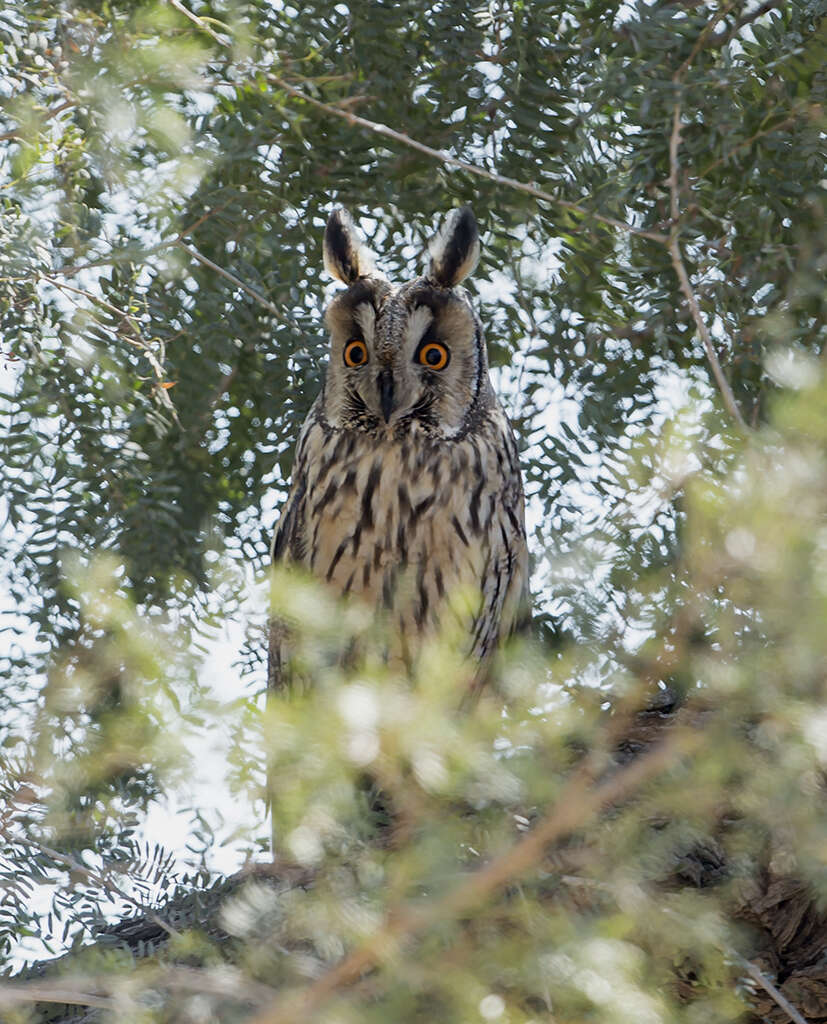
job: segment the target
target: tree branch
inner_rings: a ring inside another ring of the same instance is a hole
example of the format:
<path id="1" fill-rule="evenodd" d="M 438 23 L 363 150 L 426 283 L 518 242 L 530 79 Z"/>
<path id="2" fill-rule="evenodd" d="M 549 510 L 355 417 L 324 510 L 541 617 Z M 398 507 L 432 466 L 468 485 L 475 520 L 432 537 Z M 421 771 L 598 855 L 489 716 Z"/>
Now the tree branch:
<path id="1" fill-rule="evenodd" d="M 681 105 L 679 97 L 675 103 L 669 149 L 670 174 L 668 179 L 672 225 L 668 242 L 670 257 L 681 288 L 704 346 L 706 355 L 726 409 L 741 428 L 747 430 L 746 424 L 718 359 L 710 332 L 704 319 L 683 260 L 679 242 L 679 223 L 680 215 L 679 192 L 679 158 Z M 683 72 L 680 68 L 675 77 L 678 85 L 678 76 Z"/>
<path id="2" fill-rule="evenodd" d="M 164 921 L 144 904 L 114 883 L 108 875 L 102 871 L 95 871 L 88 868 L 74 858 L 39 842 L 32 838 L 14 833 L 8 826 L 2 825 L 0 831 L 10 845 L 17 843 L 36 850 L 45 855 L 71 872 L 84 878 L 90 883 L 102 887 L 111 896 L 120 898 L 144 914 L 171 937 L 179 934 L 176 929 Z"/>
<path id="3" fill-rule="evenodd" d="M 781 992 L 754 963 L 740 955 L 734 950 L 728 947 L 727 954 L 741 966 L 749 975 L 773 1000 L 788 1016 L 794 1024 L 808 1024 L 807 1020 L 801 1014 L 786 998 Z"/>
<path id="4" fill-rule="evenodd" d="M 703 48 L 717 23 L 733 10 L 741 0 L 732 0 L 729 4 L 721 8 L 708 22 L 698 37 L 689 55 L 681 65 L 673 77 L 673 81 L 679 81 L 694 62 L 697 56 Z"/>
<path id="5" fill-rule="evenodd" d="M 40 1003 L 52 1003 L 123 1010 L 123 999 L 135 974 L 125 976 L 128 984 L 124 985 L 124 975 L 64 975 L 51 984 L 47 981 L 0 983 L 0 1008 Z M 244 977 L 239 972 L 228 969 L 217 971 L 213 968 L 204 969 L 162 965 L 141 967 L 144 989 L 156 986 L 179 992 L 192 992 L 227 998 L 256 1007 L 262 1006 L 272 999 L 275 991 L 272 987 Z M 106 998 L 108 992 L 113 998 Z"/>
<path id="6" fill-rule="evenodd" d="M 156 390 L 159 394 L 163 403 L 169 410 L 177 425 L 181 426 L 176 409 L 164 387 L 166 374 L 162 365 L 142 336 L 140 329 L 131 314 L 119 308 L 101 297 L 97 296 L 85 289 L 79 288 L 57 279 L 45 273 L 40 273 L 40 277 L 58 289 L 82 296 L 92 303 L 120 317 L 129 328 L 131 336 L 127 336 L 124 332 L 116 331 L 117 335 L 124 337 L 128 344 L 139 349 L 150 364 L 156 379 Z"/>
<path id="7" fill-rule="evenodd" d="M 439 161 L 495 183 L 518 191 L 633 235 L 644 237 L 662 244 L 668 244 L 668 235 L 635 227 L 623 221 L 592 211 L 573 202 L 562 199 L 534 185 L 492 172 L 452 156 L 444 150 L 437 150 L 387 126 L 360 116 L 349 110 L 317 100 L 278 76 L 270 74 L 266 79 L 292 96 L 331 115 L 343 119 L 352 125 L 362 127 L 373 133 L 393 140 Z"/>
<path id="8" fill-rule="evenodd" d="M 704 178 L 713 170 L 730 159 L 738 151 L 751 145 L 759 139 L 789 126 L 795 122 L 804 108 L 804 104 L 796 104 L 793 112 L 781 121 L 767 128 L 757 131 L 753 135 L 734 146 L 731 150 L 708 165 L 700 172 L 699 177 Z"/>
<path id="9" fill-rule="evenodd" d="M 182 241 L 210 218 L 225 209 L 229 203 L 224 203 L 219 206 L 209 209 L 175 236 L 143 250 L 133 251 L 127 248 L 84 264 L 77 264 L 51 270 L 52 274 L 64 277 L 75 276 L 81 272 L 103 266 L 115 265 L 122 262 L 130 262 L 140 259 L 144 259 L 158 252 L 176 245 Z"/>
<path id="10" fill-rule="evenodd" d="M 251 1020 L 249 1024 L 290 1024 L 298 1020 L 305 1020 L 341 988 L 356 981 L 365 972 L 375 967 L 405 940 L 416 937 L 444 920 L 457 918 L 508 883 L 519 878 L 542 859 L 548 846 L 582 826 L 608 805 L 629 796 L 669 767 L 679 756 L 692 753 L 702 743 L 703 733 L 676 726 L 665 740 L 600 784 L 592 787 L 588 772 L 581 771 L 567 784 L 550 813 L 532 830 L 507 851 L 464 879 L 454 890 L 424 906 L 407 906 L 388 914 L 384 922 L 372 936 L 304 990 L 276 998 Z"/>
<path id="11" fill-rule="evenodd" d="M 43 119 L 44 122 L 50 120 L 66 109 L 75 105 L 75 99 L 68 99 L 47 111 Z M 22 142 L 27 140 L 16 131 L 11 131 L 6 133 L 0 134 L 0 141 L 6 141 L 14 139 Z"/>
<path id="12" fill-rule="evenodd" d="M 178 246 L 199 262 L 219 274 L 252 297 L 276 316 L 280 315 L 278 308 L 255 289 L 250 286 L 231 273 L 201 254 L 195 249 L 179 241 Z"/>
<path id="13" fill-rule="evenodd" d="M 212 21 L 224 28 L 228 27 L 216 19 L 205 19 L 193 13 L 179 0 L 169 0 L 169 3 L 178 11 L 195 24 L 203 31 L 210 35 L 218 44 L 225 47 L 230 45 L 231 40 L 226 37 L 219 36 L 209 25 L 207 21 Z"/>
<path id="14" fill-rule="evenodd" d="M 758 8 L 741 16 L 729 30 L 720 33 L 712 38 L 711 42 L 717 50 L 728 44 L 743 27 L 757 20 L 772 9 L 785 6 L 787 0 L 766 0 Z"/>
<path id="15" fill-rule="evenodd" d="M 61 979 L 61 981 L 53 985 L 43 981 L 29 984 L 0 984 L 0 1007 L 11 1008 L 39 1003 L 58 1004 L 70 1006 L 82 1006 L 123 1012 L 123 1006 L 121 1001 L 88 991 L 91 979 L 69 979 Z"/>

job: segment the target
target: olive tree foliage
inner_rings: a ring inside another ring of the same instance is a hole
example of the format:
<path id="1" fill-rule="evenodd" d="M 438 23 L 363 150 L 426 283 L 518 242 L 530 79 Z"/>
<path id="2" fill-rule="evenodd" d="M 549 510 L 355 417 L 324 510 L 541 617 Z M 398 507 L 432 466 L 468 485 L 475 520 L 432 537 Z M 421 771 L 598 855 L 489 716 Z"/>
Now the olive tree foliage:
<path id="1" fill-rule="evenodd" d="M 115 915 L 151 914 L 209 885 L 212 846 L 231 838 L 255 857 L 265 849 L 265 764 L 277 782 L 269 800 L 284 869 L 227 897 L 220 940 L 196 913 L 159 926 L 168 955 L 186 958 L 191 975 L 149 958 L 140 984 L 125 959 L 94 952 L 95 985 L 64 982 L 66 1000 L 144 1019 L 373 1020 L 733 1021 L 756 996 L 755 963 L 780 985 L 793 969 L 765 957 L 757 934 L 733 920 L 756 879 L 789 875 L 826 898 L 823 802 L 827 446 L 825 346 L 825 29 L 823 0 L 694 4 L 508 0 L 473 3 L 76 2 L 20 1 L 0 7 L 0 416 L 2 537 L 0 827 L 3 844 L 0 939 L 10 970 L 41 944 L 56 954 L 98 936 Z M 264 609 L 249 594 L 266 570 L 269 535 L 288 484 L 294 441 L 324 371 L 322 229 L 333 204 L 350 208 L 390 277 L 420 273 L 425 242 L 445 210 L 469 202 L 483 230 L 483 257 L 472 284 L 496 381 L 522 442 L 534 570 L 536 641 L 506 656 L 498 688 L 458 716 L 463 677 L 456 637 L 437 637 L 414 681 L 393 677 L 375 656 L 346 671 L 335 656 L 354 634 L 376 640 L 374 619 L 360 607 L 337 608 L 305 579 L 279 579 L 275 597 L 318 684 L 306 695 L 264 707 Z M 206 757 L 225 759 L 224 783 L 256 811 L 235 837 L 209 801 L 188 806 L 189 847 L 171 852 L 144 837 L 147 812 L 182 793 Z M 204 680 L 226 623 L 245 629 L 235 700 L 220 699 Z M 366 771 L 394 806 L 394 838 L 378 838 L 366 809 Z M 669 730 L 640 736 L 639 710 L 660 694 Z M 3 987 L 0 1004 L 26 1021 L 37 992 Z M 224 957 L 239 968 L 232 980 L 211 970 Z"/>

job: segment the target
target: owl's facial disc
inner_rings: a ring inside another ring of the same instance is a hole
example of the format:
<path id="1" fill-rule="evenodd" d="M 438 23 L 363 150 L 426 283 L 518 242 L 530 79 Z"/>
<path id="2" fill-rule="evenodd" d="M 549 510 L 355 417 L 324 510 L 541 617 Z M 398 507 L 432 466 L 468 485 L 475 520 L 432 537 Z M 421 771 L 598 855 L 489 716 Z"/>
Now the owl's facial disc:
<path id="1" fill-rule="evenodd" d="M 423 278 L 397 289 L 377 278 L 361 278 L 333 299 L 325 317 L 331 332 L 331 355 L 324 396 L 325 413 L 332 424 L 359 430 L 393 432 L 417 425 L 431 435 L 449 438 L 459 433 L 487 378 L 485 354 L 477 319 L 463 291 L 436 287 Z"/>

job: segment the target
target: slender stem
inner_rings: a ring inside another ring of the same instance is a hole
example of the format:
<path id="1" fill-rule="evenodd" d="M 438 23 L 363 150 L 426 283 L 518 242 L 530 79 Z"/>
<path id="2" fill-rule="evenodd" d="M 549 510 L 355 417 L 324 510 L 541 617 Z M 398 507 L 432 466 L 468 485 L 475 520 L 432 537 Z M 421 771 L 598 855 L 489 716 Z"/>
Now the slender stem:
<path id="1" fill-rule="evenodd" d="M 717 12 L 710 19 L 698 37 L 689 55 L 679 68 L 673 77 L 673 81 L 679 81 L 691 66 L 703 47 L 709 39 L 716 24 L 734 9 L 741 0 L 732 0 L 729 4 L 723 7 Z M 777 0 L 772 0 L 773 4 Z"/>
<path id="2" fill-rule="evenodd" d="M 713 170 L 730 159 L 738 151 L 751 145 L 759 139 L 789 126 L 797 120 L 802 111 L 802 104 L 797 104 L 793 112 L 781 121 L 767 128 L 757 131 L 753 135 L 734 146 L 729 152 L 713 161 L 700 171 L 698 177 L 703 179 Z"/>
<path id="3" fill-rule="evenodd" d="M 680 99 L 676 99 L 673 115 L 673 122 L 669 145 L 670 174 L 668 180 L 672 226 L 668 242 L 668 248 L 673 267 L 705 349 L 706 355 L 726 409 L 740 427 L 746 431 L 747 426 L 720 364 L 709 329 L 704 319 L 683 260 L 679 240 L 680 205 L 679 200 L 679 158 L 681 111 Z"/>
<path id="4" fill-rule="evenodd" d="M 210 260 L 195 249 L 182 242 L 178 242 L 178 246 L 199 262 L 220 275 L 241 289 L 256 300 L 276 316 L 280 315 L 279 309 L 259 292 L 219 265 Z"/>
<path id="5" fill-rule="evenodd" d="M 47 111 L 43 119 L 44 121 L 48 121 L 63 111 L 75 105 L 75 99 L 68 99 Z M 26 141 L 24 137 L 20 135 L 17 131 L 13 131 L 0 134 L 0 141 L 7 141 L 13 139 L 20 141 Z"/>
<path id="6" fill-rule="evenodd" d="M 45 980 L 26 982 L 0 982 L 0 1008 L 18 1006 L 35 1003 L 62 1003 L 68 1005 L 114 1008 L 123 1011 L 123 1002 L 135 975 L 109 975 L 96 976 L 82 975 L 63 975 L 52 984 Z M 163 965 L 141 966 L 144 988 L 160 987 L 177 992 L 185 991 L 228 998 L 258 1007 L 264 1005 L 273 998 L 275 991 L 273 987 L 251 980 L 236 972 Z M 115 998 L 106 998 L 105 993 L 109 993 Z"/>
<path id="7" fill-rule="evenodd" d="M 727 952 L 773 1000 L 788 1016 L 794 1024 L 809 1024 L 803 1016 L 789 1001 L 764 973 L 753 963 L 729 948 Z"/>
<path id="8" fill-rule="evenodd" d="M 52 275 L 66 277 L 75 276 L 80 272 L 104 266 L 146 258 L 167 248 L 174 246 L 193 233 L 205 222 L 210 218 L 225 209 L 228 203 L 224 203 L 219 206 L 209 209 L 175 236 L 143 250 L 132 251 L 127 248 L 116 252 L 111 252 L 108 256 L 83 264 L 79 264 L 58 268 L 51 271 Z"/>
<path id="9" fill-rule="evenodd" d="M 683 262 L 677 238 L 670 241 L 669 250 L 671 259 L 683 293 L 691 310 L 692 316 L 702 340 L 707 358 L 727 410 L 740 427 L 746 429 L 747 425 L 738 406 L 733 393 L 720 365 L 709 330 L 705 322 Z"/>
<path id="10" fill-rule="evenodd" d="M 230 46 L 230 40 L 217 34 L 210 26 L 206 20 L 196 15 L 192 12 L 179 0 L 169 0 L 169 3 L 177 10 L 213 38 L 218 43 L 223 46 Z M 215 21 L 219 24 L 223 24 L 222 23 Z"/>
<path id="11" fill-rule="evenodd" d="M 784 7 L 787 0 L 766 0 L 759 7 L 741 16 L 729 30 L 712 37 L 711 42 L 716 49 L 720 49 L 731 41 L 743 27 L 757 20 L 772 9 Z"/>
<path id="12" fill-rule="evenodd" d="M 72 986 L 71 981 L 62 980 L 60 984 L 50 985 L 47 981 L 23 986 L 0 983 L 0 1006 L 8 1008 L 36 1003 L 59 1004 L 70 1006 L 83 1006 L 123 1012 L 122 1002 L 86 991 L 79 985 Z"/>
<path id="13" fill-rule="evenodd" d="M 449 166 L 455 167 L 473 175 L 524 193 L 562 208 L 613 227 L 630 234 L 667 244 L 668 235 L 635 227 L 623 221 L 592 211 L 573 202 L 562 199 L 534 185 L 495 173 L 455 157 L 443 150 L 438 150 L 388 126 L 357 115 L 352 112 L 316 99 L 278 76 L 268 75 L 268 81 L 295 97 L 333 116 L 339 117 L 349 123 L 400 143 L 435 159 Z"/>
<path id="14" fill-rule="evenodd" d="M 132 346 L 139 349 L 150 364 L 155 375 L 158 392 L 163 403 L 167 406 L 176 422 L 180 426 L 177 412 L 164 386 L 166 376 L 163 366 L 142 336 L 140 329 L 131 314 L 89 291 L 59 280 L 42 272 L 40 277 L 58 289 L 82 296 L 92 303 L 122 318 L 123 322 L 128 326 L 131 336 L 119 331 L 114 332 L 123 338 Z"/>
<path id="15" fill-rule="evenodd" d="M 74 858 L 26 836 L 16 834 L 5 825 L 0 827 L 0 831 L 10 844 L 18 843 L 39 851 L 74 874 L 81 876 L 94 885 L 99 885 L 110 894 L 122 899 L 144 914 L 170 936 L 175 936 L 179 934 L 176 929 L 164 921 L 153 911 L 112 881 L 105 872 L 90 870 Z"/>

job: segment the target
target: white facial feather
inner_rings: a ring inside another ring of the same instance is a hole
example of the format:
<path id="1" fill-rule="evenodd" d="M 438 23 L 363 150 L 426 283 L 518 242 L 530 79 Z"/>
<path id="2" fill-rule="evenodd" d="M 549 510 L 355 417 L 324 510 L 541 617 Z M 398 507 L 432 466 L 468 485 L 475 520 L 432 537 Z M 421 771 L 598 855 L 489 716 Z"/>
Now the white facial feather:
<path id="1" fill-rule="evenodd" d="M 364 302 L 355 307 L 353 311 L 353 316 L 354 320 L 361 329 L 364 340 L 369 343 L 372 343 L 374 339 L 376 314 L 375 310 L 372 304 L 368 302 Z"/>
<path id="2" fill-rule="evenodd" d="M 406 346 L 416 346 L 433 320 L 433 315 L 430 309 L 426 306 L 417 306 L 410 315 L 407 321 L 405 329 L 405 336 Z"/>

